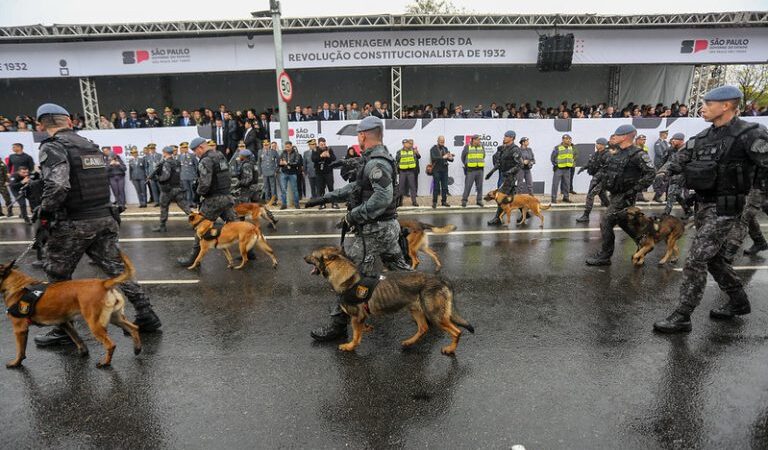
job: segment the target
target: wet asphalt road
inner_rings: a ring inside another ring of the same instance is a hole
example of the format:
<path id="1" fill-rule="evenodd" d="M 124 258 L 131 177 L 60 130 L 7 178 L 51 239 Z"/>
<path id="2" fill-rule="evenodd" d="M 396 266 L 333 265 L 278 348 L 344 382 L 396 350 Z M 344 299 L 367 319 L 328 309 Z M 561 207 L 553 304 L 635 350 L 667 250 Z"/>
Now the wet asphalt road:
<path id="1" fill-rule="evenodd" d="M 163 332 L 144 336 L 144 353 L 134 358 L 129 340 L 113 327 L 110 331 L 118 346 L 110 371 L 93 367 L 102 350 L 82 324 L 78 326 L 92 352 L 89 359 L 78 358 L 71 348 L 37 349 L 31 342 L 24 370 L 0 370 L 0 448 L 78 447 L 121 448 L 507 448 L 522 443 L 527 449 L 768 448 L 768 270 L 740 270 L 753 303 L 753 314 L 728 324 L 709 321 L 708 309 L 722 300 L 711 278 L 691 334 L 671 337 L 653 334 L 651 324 L 674 309 L 681 272 L 655 266 L 662 253 L 659 248 L 649 256 L 645 268 L 635 269 L 628 260 L 635 246 L 621 232 L 611 268 L 588 268 L 583 257 L 597 248 L 599 233 L 575 224 L 576 210 L 547 213 L 547 228 L 576 230 L 541 233 L 529 224 L 530 233 L 464 234 L 430 237 L 431 245 L 442 257 L 445 275 L 455 284 L 458 307 L 478 331 L 464 336 L 455 359 L 439 354 L 448 338 L 433 329 L 413 350 L 401 351 L 398 342 L 416 330 L 407 313 L 372 320 L 375 330 L 365 336 L 356 354 L 339 353 L 335 345 L 314 345 L 308 331 L 325 320 L 334 298 L 324 279 L 309 276 L 309 267 L 300 259 L 313 247 L 336 243 L 333 217 L 283 217 L 276 232 L 264 228 L 267 237 L 301 235 L 294 239 L 270 239 L 281 264 L 274 271 L 262 254 L 243 271 L 227 271 L 222 254 L 208 254 L 199 273 L 176 268 L 172 260 L 190 247 L 188 241 L 128 242 L 121 244 L 136 264 L 139 280 L 200 280 L 196 284 L 146 285 L 154 306 L 164 323 Z M 485 231 L 489 214 L 418 215 L 419 220 L 440 224 L 450 221 L 461 231 Z M 126 221 L 121 236 L 136 239 L 158 236 L 149 231 L 154 221 Z M 10 323 L 0 326 L 0 359 L 11 360 L 14 350 Z M 0 224 L 0 242 L 30 238 L 22 224 Z M 171 221 L 167 237 L 191 236 L 184 221 Z M 25 245 L 0 245 L 1 262 L 17 256 Z M 97 276 L 95 268 L 81 262 L 76 277 Z M 763 258 L 742 258 L 739 266 L 768 266 Z M 24 269 L 43 277 L 26 259 Z M 433 270 L 428 257 L 421 269 Z M 588 227 L 597 228 L 599 212 Z"/>

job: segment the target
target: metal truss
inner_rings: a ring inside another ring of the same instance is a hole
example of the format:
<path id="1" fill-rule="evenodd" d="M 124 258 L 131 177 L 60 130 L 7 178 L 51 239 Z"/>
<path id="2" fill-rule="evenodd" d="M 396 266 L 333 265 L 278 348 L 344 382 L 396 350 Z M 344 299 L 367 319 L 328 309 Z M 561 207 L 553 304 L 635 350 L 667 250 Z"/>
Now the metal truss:
<path id="1" fill-rule="evenodd" d="M 727 66 L 723 65 L 696 65 L 693 72 L 688 99 L 689 115 L 696 117 L 700 117 L 700 110 L 703 103 L 703 97 L 711 89 L 724 85 L 726 80 Z"/>
<path id="2" fill-rule="evenodd" d="M 400 66 L 391 66 L 391 97 L 392 117 L 396 119 L 402 119 L 402 72 Z"/>
<path id="3" fill-rule="evenodd" d="M 360 29 L 411 29 L 479 27 L 488 29 L 501 28 L 540 28 L 553 27 L 578 28 L 618 28 L 739 27 L 768 26 L 768 11 L 741 11 L 737 12 L 699 13 L 623 16 L 619 15 L 566 14 L 548 15 L 381 15 L 303 18 L 282 18 L 284 32 L 328 31 L 347 31 L 351 28 Z M 272 32 L 271 18 L 254 18 L 240 20 L 119 24 L 36 25 L 0 28 L 0 41 L 56 41 L 80 39 L 171 37 L 191 37 L 204 35 L 259 34 Z"/>
<path id="4" fill-rule="evenodd" d="M 94 129 L 98 128 L 99 118 L 99 110 L 97 94 L 95 83 L 91 78 L 80 78 L 79 83 L 83 108 L 83 112 L 85 117 L 85 125 L 86 129 Z"/>
<path id="5" fill-rule="evenodd" d="M 619 95 L 620 88 L 621 68 L 620 66 L 609 66 L 609 78 L 608 95 L 608 99 L 607 104 L 616 108 L 618 107 Z"/>

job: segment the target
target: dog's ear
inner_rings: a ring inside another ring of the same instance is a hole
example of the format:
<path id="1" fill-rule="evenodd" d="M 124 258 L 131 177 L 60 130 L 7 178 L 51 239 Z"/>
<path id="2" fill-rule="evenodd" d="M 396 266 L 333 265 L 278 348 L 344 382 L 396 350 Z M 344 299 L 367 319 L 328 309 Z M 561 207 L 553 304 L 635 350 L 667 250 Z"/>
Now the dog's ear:
<path id="1" fill-rule="evenodd" d="M 15 266 L 16 261 L 15 258 L 12 262 L 5 266 L 2 266 L 2 271 L 0 275 L 0 279 L 4 279 L 8 276 Z"/>

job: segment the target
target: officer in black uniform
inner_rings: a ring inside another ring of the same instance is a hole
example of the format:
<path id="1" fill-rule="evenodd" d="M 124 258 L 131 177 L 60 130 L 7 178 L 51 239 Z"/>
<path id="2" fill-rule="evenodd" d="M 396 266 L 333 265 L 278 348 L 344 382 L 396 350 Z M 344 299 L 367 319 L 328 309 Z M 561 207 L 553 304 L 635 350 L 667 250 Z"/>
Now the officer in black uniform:
<path id="1" fill-rule="evenodd" d="M 226 222 L 237 221 L 237 216 L 233 208 L 234 200 L 230 194 L 231 186 L 229 166 L 225 155 L 206 144 L 206 140 L 198 137 L 191 141 L 189 147 L 199 159 L 198 168 L 197 194 L 201 196 L 201 203 L 199 211 L 206 219 L 213 221 L 220 217 Z M 185 267 L 191 266 L 200 251 L 200 245 L 196 238 L 192 252 L 185 257 L 178 258 L 176 262 Z"/>
<path id="2" fill-rule="evenodd" d="M 186 194 L 181 184 L 181 163 L 175 158 L 173 154 L 175 150 L 173 146 L 165 146 L 162 151 L 163 161 L 158 165 L 154 174 L 149 174 L 158 182 L 160 189 L 160 204 L 161 208 L 160 217 L 160 224 L 151 231 L 160 232 L 167 232 L 166 223 L 168 219 L 170 202 L 175 202 L 188 216 L 191 212 L 186 196 Z"/>
<path id="3" fill-rule="evenodd" d="M 509 196 L 504 201 L 505 204 L 513 201 L 517 177 L 517 173 L 522 169 L 523 163 L 519 147 L 515 144 L 516 132 L 509 130 L 505 132 L 503 139 L 503 144 L 498 150 L 497 155 L 494 155 L 494 169 L 485 176 L 486 180 L 490 179 L 494 171 L 499 170 L 502 181 L 499 191 Z M 495 217 L 486 224 L 492 226 L 500 226 L 502 223 L 500 217 L 502 210 L 501 206 L 497 206 Z"/>
<path id="4" fill-rule="evenodd" d="M 124 272 L 125 268 L 119 253 L 118 242 L 119 211 L 110 205 L 110 190 L 106 165 L 98 146 L 92 142 L 76 134 L 72 129 L 72 123 L 68 112 L 60 106 L 48 103 L 38 107 L 37 117 L 42 127 L 50 136 L 41 143 L 39 157 L 43 180 L 43 194 L 38 216 L 41 227 L 48 230 L 50 237 L 45 246 L 47 258 L 44 268 L 50 282 L 69 280 L 84 253 L 111 278 Z M 135 324 L 144 332 L 157 330 L 162 324 L 151 306 L 148 296 L 134 280 L 121 283 L 120 288 L 136 310 Z M 61 328 L 55 328 L 47 334 L 35 337 L 35 344 L 42 346 L 72 342 Z"/>
<path id="5" fill-rule="evenodd" d="M 726 304 L 709 312 L 712 319 L 725 320 L 750 313 L 751 307 L 741 281 L 732 267 L 732 258 L 736 253 L 730 246 L 740 247 L 743 242 L 729 242 L 729 237 L 747 204 L 749 192 L 754 189 L 765 189 L 766 168 L 768 170 L 768 130 L 763 126 L 740 119 L 738 107 L 743 95 L 736 86 L 721 86 L 705 94 L 702 115 L 711 126 L 694 137 L 660 170 L 660 174 L 684 174 L 686 187 L 696 191 L 695 233 L 683 270 L 683 279 L 680 289 L 680 304 L 670 316 L 653 324 L 655 330 L 666 333 L 687 332 L 691 330 L 690 315 L 702 300 L 708 271 L 729 298 Z"/>
<path id="6" fill-rule="evenodd" d="M 637 129 L 632 125 L 626 124 L 618 127 L 615 132 L 611 144 L 617 152 L 609 158 L 606 166 L 604 186 L 610 194 L 609 206 L 601 222 L 601 228 L 602 246 L 600 251 L 586 260 L 586 264 L 592 266 L 603 266 L 610 265 L 615 243 L 614 226 L 619 225 L 624 229 L 624 224 L 619 222 L 619 214 L 628 207 L 634 205 L 637 194 L 644 191 L 654 180 L 655 172 L 647 152 L 633 144 Z"/>

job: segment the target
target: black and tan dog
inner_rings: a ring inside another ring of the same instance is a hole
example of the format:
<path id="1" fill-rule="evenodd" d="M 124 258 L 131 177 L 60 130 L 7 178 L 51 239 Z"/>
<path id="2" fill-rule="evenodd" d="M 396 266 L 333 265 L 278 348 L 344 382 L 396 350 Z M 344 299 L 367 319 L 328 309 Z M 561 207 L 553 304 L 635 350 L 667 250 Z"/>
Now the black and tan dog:
<path id="1" fill-rule="evenodd" d="M 219 229 L 214 228 L 214 222 L 207 219 L 201 214 L 193 211 L 188 218 L 190 224 L 194 229 L 200 244 L 200 251 L 192 265 L 187 268 L 191 271 L 200 265 L 202 259 L 211 248 L 218 248 L 223 251 L 228 263 L 228 268 L 242 269 L 248 261 L 248 253 L 255 245 L 272 260 L 273 268 L 277 267 L 278 262 L 273 251 L 267 242 L 258 225 L 247 221 L 237 221 L 226 223 Z M 242 260 L 241 265 L 235 266 L 228 247 L 238 244 L 239 250 Z"/>
<path id="2" fill-rule="evenodd" d="M 506 214 L 506 219 L 505 223 L 509 225 L 513 210 L 522 209 L 522 217 L 518 225 L 525 225 L 529 212 L 537 216 L 541 222 L 539 227 L 543 229 L 544 217 L 541 211 L 550 209 L 551 205 L 542 205 L 536 197 L 528 194 L 516 194 L 511 202 L 504 203 L 504 200 L 509 196 L 495 189 L 487 193 L 484 199 L 488 201 L 494 200 L 501 207 L 502 212 L 499 216 L 499 220 Z"/>
<path id="3" fill-rule="evenodd" d="M 666 252 L 657 265 L 663 265 L 669 262 L 674 263 L 678 261 L 680 253 L 677 243 L 685 231 L 685 223 L 679 218 L 669 215 L 659 217 L 647 217 L 638 207 L 632 206 L 619 213 L 618 217 L 628 234 L 634 239 L 639 247 L 632 257 L 633 265 L 642 266 L 646 255 L 652 251 L 657 243 L 666 240 Z"/>
<path id="4" fill-rule="evenodd" d="M 110 323 L 121 328 L 133 338 L 134 354 L 138 355 L 141 351 L 141 342 L 137 326 L 126 319 L 124 312 L 125 298 L 116 286 L 132 278 L 134 274 L 134 267 L 126 255 L 121 254 L 125 267 L 125 272 L 111 279 L 88 279 L 72 280 L 49 284 L 34 305 L 24 299 L 27 287 L 42 285 L 41 282 L 13 267 L 14 263 L 7 265 L 0 265 L 0 290 L 3 294 L 7 309 L 15 308 L 28 317 L 15 317 L 9 313 L 16 340 L 16 358 L 5 365 L 9 368 L 20 367 L 25 357 L 29 326 L 33 324 L 48 326 L 57 325 L 62 327 L 77 346 L 79 353 L 84 356 L 88 354 L 88 350 L 70 321 L 81 315 L 96 339 L 104 346 L 106 353 L 102 360 L 96 366 L 100 368 L 109 366 L 116 346 L 109 336 L 106 327 Z"/>
<path id="5" fill-rule="evenodd" d="M 420 250 L 430 256 L 434 262 L 436 267 L 435 271 L 440 272 L 442 265 L 437 253 L 429 247 L 428 238 L 426 231 L 428 230 L 436 234 L 448 234 L 456 229 L 455 225 L 450 224 L 445 226 L 440 227 L 414 220 L 398 219 L 402 229 L 407 229 L 408 252 L 412 262 L 410 266 L 414 269 L 421 263 L 417 255 Z"/>
<path id="6" fill-rule="evenodd" d="M 235 205 L 234 209 L 238 217 L 242 219 L 250 215 L 251 219 L 254 223 L 258 223 L 260 218 L 265 220 L 273 230 L 276 230 L 278 220 L 268 208 L 273 205 L 274 198 L 273 196 L 269 203 L 265 204 L 259 203 L 240 203 Z"/>
<path id="7" fill-rule="evenodd" d="M 418 327 L 414 335 L 402 342 L 402 347 L 410 347 L 420 340 L 428 329 L 428 323 L 434 324 L 451 336 L 452 342 L 441 349 L 444 355 L 454 355 L 462 332 L 457 326 L 464 328 L 474 334 L 474 327 L 461 317 L 455 309 L 452 288 L 442 279 L 435 275 L 412 271 L 389 272 L 373 286 L 365 282 L 352 261 L 345 256 L 342 250 L 336 247 L 325 247 L 316 250 L 304 258 L 307 263 L 313 265 L 312 274 L 316 275 L 321 274 L 329 281 L 334 291 L 342 296 L 342 309 L 350 316 L 353 333 L 352 340 L 338 347 L 343 351 L 354 351 L 360 343 L 363 331 L 371 331 L 371 327 L 365 325 L 365 321 L 368 316 L 395 312 L 407 307 Z"/>

